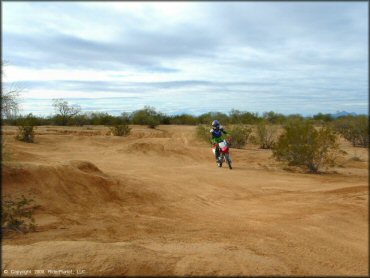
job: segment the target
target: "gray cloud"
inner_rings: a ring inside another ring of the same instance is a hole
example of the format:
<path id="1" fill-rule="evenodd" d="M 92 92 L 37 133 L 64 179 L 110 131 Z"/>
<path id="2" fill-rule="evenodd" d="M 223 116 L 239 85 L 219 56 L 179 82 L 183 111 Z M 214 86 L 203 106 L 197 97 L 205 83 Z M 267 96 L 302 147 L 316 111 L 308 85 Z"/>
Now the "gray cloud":
<path id="1" fill-rule="evenodd" d="M 165 66 L 166 61 L 179 58 L 210 57 L 219 44 L 219 39 L 191 23 L 177 26 L 157 32 L 140 28 L 140 22 L 135 17 L 129 17 L 124 20 L 120 17 L 115 16 L 114 26 L 119 25 L 130 26 L 118 30 L 114 41 L 99 41 L 93 38 L 87 39 L 63 32 L 63 30 L 53 29 L 37 21 L 41 34 L 37 35 L 30 33 L 12 33 L 5 30 L 3 34 L 4 56 L 14 64 L 34 68 L 48 68 L 65 67 L 107 69 L 124 69 L 127 65 L 141 68 L 147 71 L 162 72 L 175 72 L 179 70 Z M 108 23 L 113 24 L 111 17 Z M 78 16 L 74 10 L 73 16 Z M 133 21 L 127 24 L 130 18 Z M 107 28 L 113 27 L 108 25 Z"/>
<path id="2" fill-rule="evenodd" d="M 134 13 L 91 7 L 77 3 L 55 3 L 6 3 L 4 11 L 6 20 L 3 26 L 3 57 L 14 65 L 31 69 L 75 69 L 116 70 L 128 72 L 133 69 L 148 74 L 162 73 L 174 76 L 180 80 L 157 82 L 89 81 L 62 80 L 58 81 L 18 81 L 22 86 L 31 90 L 42 89 L 89 92 L 112 92 L 117 94 L 136 93 L 140 99 L 132 102 L 138 106 L 151 101 L 160 107 L 169 111 L 202 111 L 216 109 L 223 111 L 227 108 L 271 110 L 279 108 L 283 111 L 300 112 L 352 109 L 356 112 L 367 110 L 368 70 L 368 12 L 366 3 L 334 2 L 329 3 L 291 2 L 231 2 L 193 3 L 199 12 L 195 21 L 189 13 L 189 20 L 180 24 L 163 19 L 159 22 L 149 14 L 143 18 Z M 104 40 L 96 37 L 84 37 L 67 32 L 62 26 L 69 25 L 89 29 L 89 23 L 106 26 L 106 31 L 114 33 L 113 38 Z M 180 76 L 186 69 L 181 67 L 181 61 L 194 62 L 194 75 L 186 80 Z M 208 65 L 212 77 L 198 75 L 197 67 Z M 169 98 L 161 97 L 159 102 L 155 96 L 158 91 L 164 92 Z M 225 107 L 217 106 L 212 102 L 217 98 Z M 159 29 L 148 28 L 151 23 L 158 23 Z M 174 94 L 178 94 L 176 103 L 171 103 Z M 15 17 L 20 11 L 25 17 Z M 122 76 L 111 75 L 119 80 Z"/>
<path id="3" fill-rule="evenodd" d="M 227 82 L 217 81 L 195 80 L 168 81 L 158 82 L 135 82 L 113 81 L 86 81 L 64 80 L 60 80 L 56 81 L 22 81 L 19 85 L 30 90 L 35 89 L 43 89 L 58 88 L 59 90 L 74 91 L 83 91 L 87 92 L 96 91 L 125 92 L 148 90 L 154 91 L 160 89 L 175 89 L 198 88 L 204 88 L 209 90 L 233 88 L 234 89 L 242 87 L 265 88 L 277 85 L 277 82 Z M 8 83 L 4 81 L 4 85 L 8 85 Z"/>

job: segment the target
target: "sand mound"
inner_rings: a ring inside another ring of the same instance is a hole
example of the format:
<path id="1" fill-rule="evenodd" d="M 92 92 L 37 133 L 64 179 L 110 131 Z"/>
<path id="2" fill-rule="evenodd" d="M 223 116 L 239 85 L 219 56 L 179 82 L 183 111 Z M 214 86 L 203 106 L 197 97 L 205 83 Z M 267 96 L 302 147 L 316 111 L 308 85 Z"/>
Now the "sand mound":
<path id="1" fill-rule="evenodd" d="M 107 127 L 95 127 L 91 130 L 77 127 L 57 127 L 56 131 L 38 136 L 36 145 L 9 140 L 10 149 L 17 162 L 5 163 L 2 169 L 3 195 L 14 197 L 23 194 L 34 199 L 41 207 L 35 214 L 38 232 L 4 238 L 2 249 L 3 269 L 86 269 L 88 275 L 147 275 L 151 276 L 162 275 L 317 275 L 368 275 L 368 189 L 367 152 L 347 146 L 349 155 L 343 161 L 357 153 L 364 161 L 344 165 L 337 174 L 315 175 L 286 171 L 271 159 L 271 150 L 261 150 L 250 144 L 244 149 L 230 149 L 235 169 L 216 167 L 210 146 L 196 139 L 194 126 L 160 126 L 158 131 L 135 125 L 129 137 L 105 136 L 83 136 L 80 131 L 105 132 Z"/>
<path id="2" fill-rule="evenodd" d="M 127 148 L 127 152 L 135 152 L 150 153 L 148 152 L 159 154 L 164 154 L 165 150 L 163 145 L 162 144 L 154 143 L 148 143 L 142 142 L 144 143 L 136 143 L 130 144 Z"/>
<path id="3" fill-rule="evenodd" d="M 93 164 L 87 161 L 77 161 L 76 160 L 58 163 L 53 165 L 46 165 L 34 163 L 8 163 L 4 165 L 2 170 L 3 186 L 3 194 L 12 196 L 24 194 L 26 195 L 35 196 L 36 202 L 46 208 L 59 211 L 59 212 L 80 209 L 85 209 L 115 201 L 120 200 L 119 196 L 112 191 L 111 187 L 118 185 L 118 181 L 104 174 Z"/>
<path id="4" fill-rule="evenodd" d="M 89 173 L 98 173 L 102 174 L 102 173 L 98 167 L 97 167 L 93 164 L 91 162 L 85 161 L 73 160 L 75 161 L 69 161 L 69 164 L 74 167 L 75 167 L 84 172 Z"/>
<path id="5" fill-rule="evenodd" d="M 199 160 L 199 159 L 203 160 L 204 157 L 201 158 L 197 153 L 192 153 L 191 149 L 184 146 L 180 147 L 167 144 L 163 143 L 143 142 L 138 143 L 133 143 L 128 146 L 123 151 L 130 154 L 142 154 L 161 157 L 166 156 L 178 156 L 183 159 L 187 158 L 191 158 Z"/>

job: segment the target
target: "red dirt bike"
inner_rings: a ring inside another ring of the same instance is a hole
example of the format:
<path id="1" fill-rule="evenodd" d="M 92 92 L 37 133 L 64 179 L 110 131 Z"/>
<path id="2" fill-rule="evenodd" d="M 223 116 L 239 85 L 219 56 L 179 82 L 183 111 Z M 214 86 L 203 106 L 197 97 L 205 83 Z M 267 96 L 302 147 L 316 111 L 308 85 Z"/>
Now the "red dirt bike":
<path id="1" fill-rule="evenodd" d="M 213 149 L 212 149 L 214 154 L 216 153 L 216 149 L 218 146 L 218 154 L 219 152 L 218 159 L 218 163 L 217 161 L 218 167 L 222 167 L 223 162 L 225 162 L 226 161 L 229 167 L 229 169 L 232 169 L 232 163 L 229 151 L 229 147 L 231 140 L 231 138 L 227 139 L 226 141 L 226 139 L 219 143 L 218 144 L 214 143 L 213 145 Z"/>

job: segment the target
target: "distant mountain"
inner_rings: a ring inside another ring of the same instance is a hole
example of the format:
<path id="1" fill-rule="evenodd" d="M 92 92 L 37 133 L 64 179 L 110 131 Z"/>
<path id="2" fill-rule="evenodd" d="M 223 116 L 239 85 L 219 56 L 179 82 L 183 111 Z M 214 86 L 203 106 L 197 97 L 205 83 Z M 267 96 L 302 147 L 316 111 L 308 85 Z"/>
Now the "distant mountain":
<path id="1" fill-rule="evenodd" d="M 333 118 L 337 118 L 343 116 L 347 116 L 351 115 L 353 116 L 357 116 L 357 114 L 353 112 L 342 111 L 338 111 L 334 114 L 330 114 Z"/>

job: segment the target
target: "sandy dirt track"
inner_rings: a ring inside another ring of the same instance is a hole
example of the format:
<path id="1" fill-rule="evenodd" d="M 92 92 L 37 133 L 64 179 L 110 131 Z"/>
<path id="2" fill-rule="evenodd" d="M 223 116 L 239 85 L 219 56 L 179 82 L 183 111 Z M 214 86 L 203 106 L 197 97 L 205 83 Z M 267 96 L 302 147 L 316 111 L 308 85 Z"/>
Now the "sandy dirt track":
<path id="1" fill-rule="evenodd" d="M 271 158 L 271 152 L 250 144 L 244 149 L 230 149 L 235 169 L 217 168 L 209 146 L 195 138 L 195 126 L 160 126 L 156 131 L 135 125 L 129 137 L 106 136 L 106 127 L 37 127 L 35 145 L 14 141 L 15 127 L 3 127 L 7 148 L 11 154 L 11 161 L 4 164 L 2 169 L 3 195 L 15 197 L 24 194 L 35 199 L 40 206 L 36 213 L 37 232 L 26 234 L 11 233 L 3 238 L 2 253 L 2 269 L 84 269 L 88 275 L 283 275 L 368 275 L 368 149 L 354 148 L 342 140 L 341 146 L 347 153 L 339 162 L 339 166 L 323 174 L 315 175 L 284 169 L 285 166 Z M 361 157 L 360 162 L 352 159 L 354 155 Z"/>

